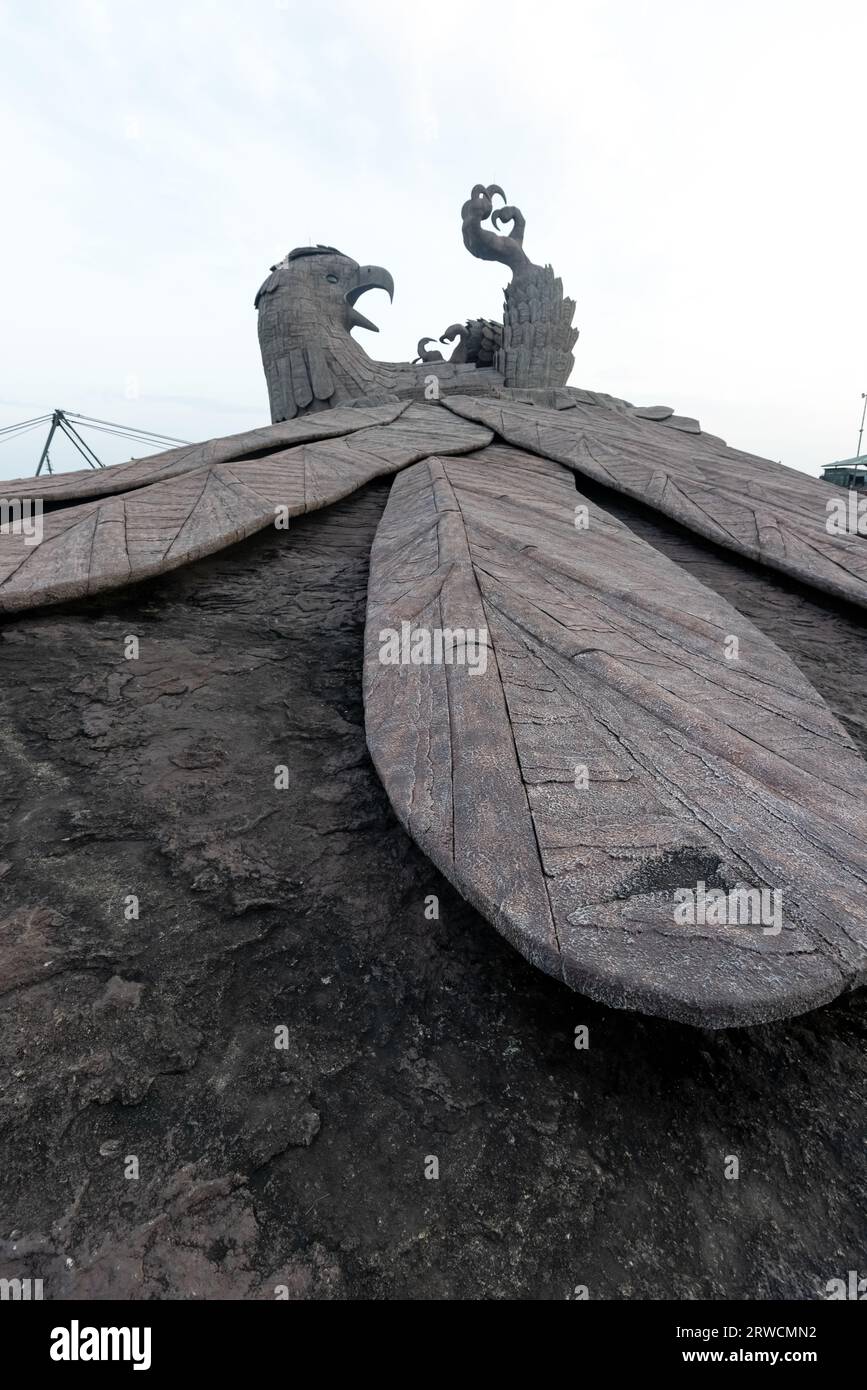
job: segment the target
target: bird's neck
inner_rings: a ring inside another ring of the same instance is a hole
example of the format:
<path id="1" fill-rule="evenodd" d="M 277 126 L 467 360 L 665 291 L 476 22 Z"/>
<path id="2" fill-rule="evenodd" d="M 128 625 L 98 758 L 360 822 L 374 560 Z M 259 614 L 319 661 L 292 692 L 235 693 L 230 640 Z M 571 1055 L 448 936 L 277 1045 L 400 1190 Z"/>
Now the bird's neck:
<path id="1" fill-rule="evenodd" d="M 260 321 L 260 339 L 273 421 L 277 421 L 336 406 L 347 401 L 394 389 L 397 381 L 387 365 L 375 362 L 343 327 L 325 327 L 320 320 L 307 323 L 295 317 L 290 325 L 284 321 L 264 328 Z"/>

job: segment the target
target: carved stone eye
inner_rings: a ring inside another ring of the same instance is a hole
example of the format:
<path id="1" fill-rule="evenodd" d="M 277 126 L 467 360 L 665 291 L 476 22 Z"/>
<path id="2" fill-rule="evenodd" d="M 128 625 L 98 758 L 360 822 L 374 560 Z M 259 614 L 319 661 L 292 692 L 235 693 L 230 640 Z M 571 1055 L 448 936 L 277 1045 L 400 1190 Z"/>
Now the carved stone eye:
<path id="1" fill-rule="evenodd" d="M 333 283 L 339 283 L 339 278 L 336 274 L 330 273 L 325 277 L 328 282 Z"/>

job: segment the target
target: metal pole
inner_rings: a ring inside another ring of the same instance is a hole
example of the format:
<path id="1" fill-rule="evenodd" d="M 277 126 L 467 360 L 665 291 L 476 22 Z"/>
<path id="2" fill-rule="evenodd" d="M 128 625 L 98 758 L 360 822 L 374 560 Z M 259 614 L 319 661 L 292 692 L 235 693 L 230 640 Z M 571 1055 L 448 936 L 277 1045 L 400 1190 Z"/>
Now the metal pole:
<path id="1" fill-rule="evenodd" d="M 861 453 L 861 446 L 865 423 L 865 414 L 867 414 L 867 393 L 861 393 L 864 404 L 862 411 L 861 423 L 859 432 L 857 449 L 856 454 L 856 458 L 860 457 Z"/>
<path id="2" fill-rule="evenodd" d="M 39 476 L 45 463 L 50 475 L 52 470 L 48 453 L 51 442 L 59 422 L 59 411 L 55 410 L 52 416 L 52 422 L 37 468 L 35 476 Z"/>

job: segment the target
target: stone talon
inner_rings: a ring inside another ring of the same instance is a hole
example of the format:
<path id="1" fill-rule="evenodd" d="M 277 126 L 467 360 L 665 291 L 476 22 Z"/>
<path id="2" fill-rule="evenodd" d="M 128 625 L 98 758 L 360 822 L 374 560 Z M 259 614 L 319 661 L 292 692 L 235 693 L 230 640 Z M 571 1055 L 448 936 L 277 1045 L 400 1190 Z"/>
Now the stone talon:
<path id="1" fill-rule="evenodd" d="M 423 337 L 418 341 L 417 348 L 418 355 L 414 360 L 414 364 L 444 362 L 443 354 L 436 349 L 432 350 L 426 348 L 426 344 L 435 340 L 429 337 Z"/>

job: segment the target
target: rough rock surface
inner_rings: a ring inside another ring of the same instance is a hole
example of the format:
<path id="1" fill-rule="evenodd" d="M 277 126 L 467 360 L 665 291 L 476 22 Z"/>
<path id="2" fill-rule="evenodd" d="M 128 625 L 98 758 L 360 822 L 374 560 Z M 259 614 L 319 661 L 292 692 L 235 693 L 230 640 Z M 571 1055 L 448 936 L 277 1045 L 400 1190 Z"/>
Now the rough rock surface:
<path id="1" fill-rule="evenodd" d="M 272 1297 L 280 1285 L 293 1297 L 568 1298 L 583 1284 L 592 1298 L 822 1297 L 827 1283 L 862 1263 L 864 993 L 787 1023 L 716 1034 L 603 1008 L 534 970 L 458 897 L 398 826 L 364 749 L 360 663 L 369 549 L 388 486 L 379 482 L 331 510 L 123 594 L 8 622 L 0 630 L 0 930 L 12 967 L 0 994 L 0 1276 L 44 1277 L 46 1297 Z M 863 732 L 863 636 L 851 618 L 662 529 L 653 542 L 677 551 L 792 654 L 853 732 Z M 123 660 L 127 634 L 141 638 L 139 662 Z M 126 895 L 140 896 L 140 920 L 124 920 Z M 726 1155 L 740 1157 L 740 1179 L 724 1179 Z M 288 790 L 274 790 L 275 765 L 289 767 Z M 576 1026 L 589 1026 L 589 1049 L 575 1050 Z M 140 1178 L 124 1178 L 127 1155 L 139 1157 Z M 439 921 L 424 917 L 429 894 L 439 896 Z M 439 1180 L 423 1177 L 428 1155 L 439 1158 Z M 285 1024 L 287 1048 L 276 1050 L 274 1029 Z"/>

